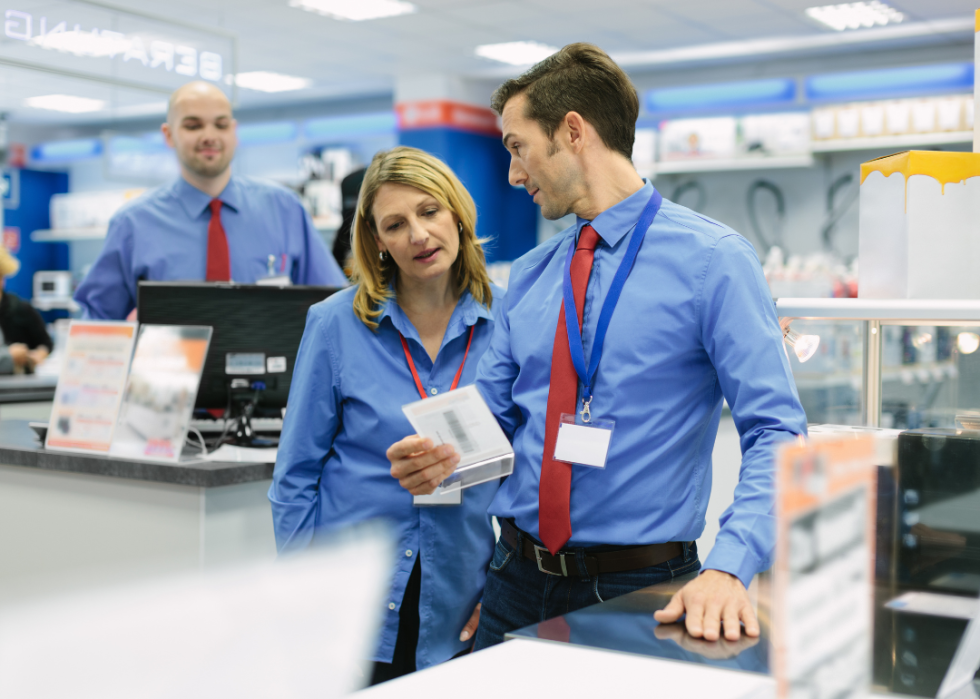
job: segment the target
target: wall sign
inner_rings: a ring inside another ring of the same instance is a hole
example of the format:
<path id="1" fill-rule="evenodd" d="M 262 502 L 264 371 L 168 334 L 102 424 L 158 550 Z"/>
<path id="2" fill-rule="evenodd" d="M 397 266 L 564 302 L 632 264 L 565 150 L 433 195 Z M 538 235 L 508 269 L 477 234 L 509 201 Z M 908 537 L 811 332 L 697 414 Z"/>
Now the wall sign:
<path id="1" fill-rule="evenodd" d="M 213 82 L 230 91 L 224 77 L 235 72 L 236 39 L 233 35 L 165 19 L 88 3 L 81 0 L 64 0 L 54 4 L 36 0 L 6 0 L 2 19 L 4 40 L 0 42 L 0 64 L 36 69 L 79 77 L 89 77 L 105 82 L 115 82 L 168 92 L 191 79 L 201 79 Z"/>

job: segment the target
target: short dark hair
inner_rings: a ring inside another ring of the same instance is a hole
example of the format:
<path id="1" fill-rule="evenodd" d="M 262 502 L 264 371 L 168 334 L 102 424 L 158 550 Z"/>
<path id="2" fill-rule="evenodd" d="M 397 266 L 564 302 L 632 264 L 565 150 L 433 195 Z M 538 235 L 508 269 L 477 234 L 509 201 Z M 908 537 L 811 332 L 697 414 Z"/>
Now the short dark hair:
<path id="1" fill-rule="evenodd" d="M 522 93 L 527 97 L 524 116 L 537 122 L 550 140 L 567 113 L 575 111 L 594 127 L 605 145 L 631 161 L 636 122 L 639 114 L 639 100 L 635 87 L 622 69 L 603 51 L 596 46 L 586 43 L 575 43 L 568 45 L 537 64 L 520 76 L 506 81 L 492 94 L 491 107 L 500 115 L 509 100 Z"/>

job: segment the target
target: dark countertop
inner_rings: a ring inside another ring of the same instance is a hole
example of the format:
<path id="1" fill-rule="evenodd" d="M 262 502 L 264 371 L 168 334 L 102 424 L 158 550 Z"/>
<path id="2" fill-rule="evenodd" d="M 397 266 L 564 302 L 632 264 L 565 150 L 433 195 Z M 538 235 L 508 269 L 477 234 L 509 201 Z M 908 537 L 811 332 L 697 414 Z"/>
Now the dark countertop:
<path id="1" fill-rule="evenodd" d="M 2 420 L 0 424 L 0 464 L 54 471 L 78 473 L 197 487 L 217 487 L 272 479 L 274 465 L 270 463 L 237 463 L 189 461 L 176 464 L 122 459 L 102 455 L 61 452 L 45 450 L 26 420 Z"/>
<path id="2" fill-rule="evenodd" d="M 31 402 L 44 402 L 53 401 L 58 380 L 58 376 L 20 375 L 0 375 L 0 404 L 5 404 Z"/>
<path id="3" fill-rule="evenodd" d="M 758 577 L 759 616 L 761 635 L 758 639 L 743 638 L 738 642 L 719 641 L 709 642 L 691 637 L 681 624 L 660 625 L 653 618 L 653 612 L 666 606 L 670 599 L 693 575 L 644 589 L 509 633 L 506 637 L 563 643 L 688 662 L 721 668 L 766 674 L 770 671 L 769 661 L 772 650 L 769 635 L 769 574 L 765 573 Z M 934 698 L 967 624 L 964 620 L 904 612 L 884 607 L 887 601 L 911 589 L 880 582 L 875 587 L 872 687 L 873 692 Z"/>

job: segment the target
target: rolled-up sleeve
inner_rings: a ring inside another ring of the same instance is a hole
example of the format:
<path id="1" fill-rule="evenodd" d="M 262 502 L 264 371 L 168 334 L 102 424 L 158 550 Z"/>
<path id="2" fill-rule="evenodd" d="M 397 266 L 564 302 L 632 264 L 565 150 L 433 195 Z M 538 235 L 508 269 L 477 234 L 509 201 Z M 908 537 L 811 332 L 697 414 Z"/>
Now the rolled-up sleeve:
<path id="1" fill-rule="evenodd" d="M 272 507 L 274 529 L 278 552 L 283 553 L 305 549 L 312 541 L 316 520 L 319 486 L 324 464 L 341 423 L 341 399 L 338 379 L 339 375 L 319 309 L 315 307 L 309 313 L 294 369 L 284 424 L 272 482 L 268 494 Z"/>
<path id="2" fill-rule="evenodd" d="M 719 532 L 704 567 L 736 575 L 747 587 L 755 573 L 771 566 L 775 542 L 774 498 L 775 492 L 774 458 L 778 444 L 806 434 L 806 417 L 799 400 L 788 361 L 782 347 L 782 337 L 770 292 L 754 250 L 744 238 L 732 234 L 719 240 L 707 265 L 699 309 L 700 330 L 703 344 L 714 366 L 740 436 L 742 462 L 733 504 L 721 515 Z"/>

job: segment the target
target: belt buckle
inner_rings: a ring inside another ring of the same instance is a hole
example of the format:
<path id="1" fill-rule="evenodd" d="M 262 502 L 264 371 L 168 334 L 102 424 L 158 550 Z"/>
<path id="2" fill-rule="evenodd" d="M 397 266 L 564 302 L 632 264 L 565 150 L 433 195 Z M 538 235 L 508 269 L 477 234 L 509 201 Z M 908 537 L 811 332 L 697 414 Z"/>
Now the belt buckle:
<path id="1" fill-rule="evenodd" d="M 561 574 L 552 572 L 543 568 L 542 561 L 542 551 L 548 552 L 549 550 L 545 547 L 534 545 L 535 555 L 538 568 L 540 572 L 561 577 L 568 577 L 564 555 L 563 553 L 553 557 L 558 558 L 560 562 L 562 571 Z"/>

